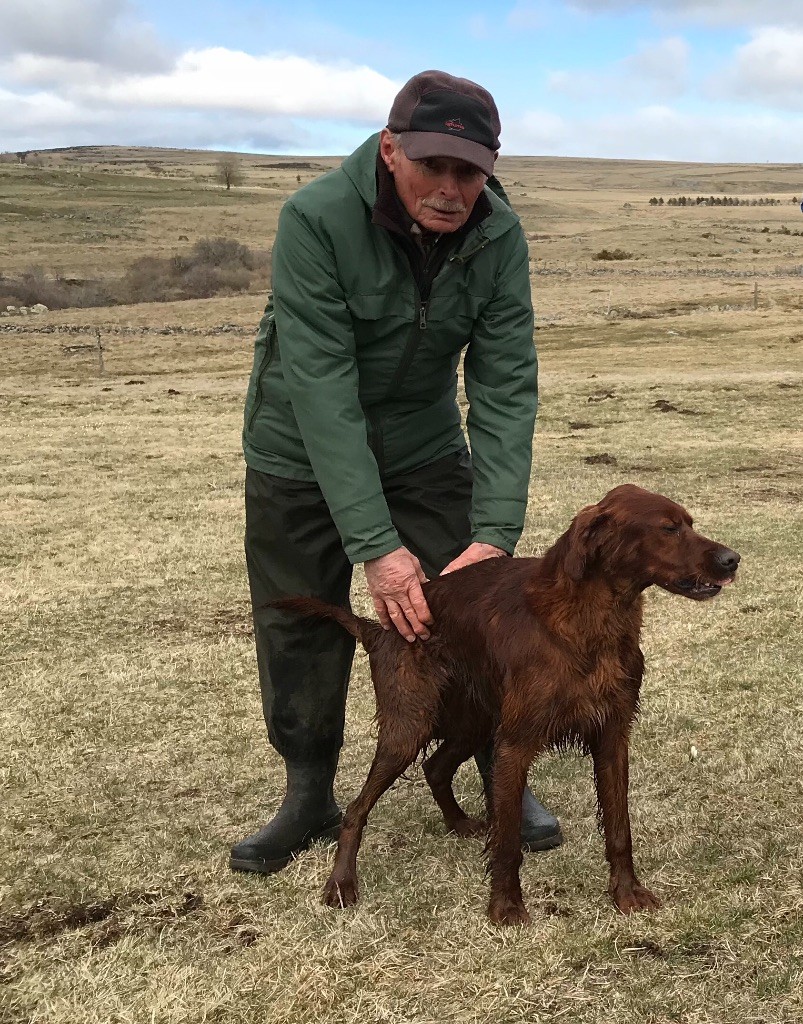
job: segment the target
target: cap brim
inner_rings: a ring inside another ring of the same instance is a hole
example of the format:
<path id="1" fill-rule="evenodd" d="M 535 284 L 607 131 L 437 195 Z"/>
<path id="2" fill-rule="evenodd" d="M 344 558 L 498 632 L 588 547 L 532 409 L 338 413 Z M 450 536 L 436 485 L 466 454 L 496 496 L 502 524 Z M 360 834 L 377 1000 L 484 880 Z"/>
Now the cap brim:
<path id="1" fill-rule="evenodd" d="M 488 177 L 493 176 L 495 154 L 484 145 L 454 135 L 435 132 L 405 132 L 399 134 L 399 141 L 406 156 L 412 160 L 425 159 L 435 157 L 448 157 L 465 161 L 479 168 Z"/>

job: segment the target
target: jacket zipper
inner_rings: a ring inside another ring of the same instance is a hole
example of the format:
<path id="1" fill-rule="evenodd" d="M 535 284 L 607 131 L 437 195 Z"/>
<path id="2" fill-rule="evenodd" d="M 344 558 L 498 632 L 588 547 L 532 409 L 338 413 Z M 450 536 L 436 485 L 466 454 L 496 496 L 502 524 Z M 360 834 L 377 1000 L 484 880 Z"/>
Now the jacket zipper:
<path id="1" fill-rule="evenodd" d="M 416 284 L 417 308 L 417 314 L 414 329 L 409 338 L 395 372 L 383 398 L 387 399 L 392 396 L 405 376 L 410 366 L 420 344 L 422 335 L 426 330 L 428 325 L 427 321 L 428 301 L 422 299 Z"/>
<path id="2" fill-rule="evenodd" d="M 275 340 L 276 330 L 275 321 L 272 321 L 266 339 L 266 349 L 259 366 L 257 377 L 257 384 L 255 392 L 254 405 L 247 427 L 247 432 L 251 432 L 256 417 L 261 407 L 263 400 L 263 390 L 262 386 L 264 374 L 272 361 L 275 349 Z"/>
<path id="3" fill-rule="evenodd" d="M 414 329 L 406 345 L 399 363 L 384 396 L 384 400 L 390 398 L 398 388 L 408 371 L 421 342 L 422 336 L 428 327 L 428 312 L 429 300 L 422 297 L 419 282 L 414 282 L 416 291 L 417 313 Z M 369 419 L 375 442 L 374 454 L 381 472 L 384 462 L 384 448 L 378 415 L 369 413 Z M 441 266 L 435 278 L 429 282 L 429 291 L 446 264 L 454 261 L 464 263 L 488 244 L 490 240 L 484 235 L 478 245 L 464 254 L 455 253 L 449 256 Z"/>

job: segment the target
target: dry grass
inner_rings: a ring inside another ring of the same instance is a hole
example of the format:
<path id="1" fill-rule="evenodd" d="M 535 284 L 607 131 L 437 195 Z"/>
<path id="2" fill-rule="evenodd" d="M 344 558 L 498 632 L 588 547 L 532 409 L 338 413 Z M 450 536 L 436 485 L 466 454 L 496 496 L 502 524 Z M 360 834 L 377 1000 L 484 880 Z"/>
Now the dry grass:
<path id="1" fill-rule="evenodd" d="M 645 644 L 649 664 L 633 751 L 632 804 L 637 860 L 644 880 L 666 900 L 661 912 L 622 919 L 609 904 L 588 763 L 572 756 L 546 759 L 533 773 L 537 789 L 559 813 L 568 842 L 557 852 L 527 857 L 522 879 L 535 924 L 527 931 L 493 929 L 484 918 L 486 891 L 480 845 L 447 838 L 418 771 L 379 804 L 363 846 L 361 906 L 339 915 L 318 904 L 332 852 L 318 848 L 270 880 L 228 874 L 227 846 L 264 818 L 275 802 L 280 771 L 266 750 L 258 703 L 241 546 L 240 409 L 260 302 L 256 296 L 60 313 L 0 322 L 4 348 L 0 603 L 3 686 L 0 851 L 0 1021 L 93 1024 L 112 1022 L 396 1022 L 632 1021 L 638 1024 L 791 1024 L 803 1016 L 803 826 L 800 819 L 803 686 L 799 660 L 803 455 L 799 425 L 803 381 L 797 280 L 773 272 L 803 263 L 798 238 L 769 234 L 756 311 L 751 274 L 753 255 L 692 256 L 692 238 L 727 218 L 780 218 L 779 209 L 623 210 L 623 202 L 668 192 L 666 175 L 692 173 L 676 166 L 519 160 L 504 172 L 529 194 L 526 229 L 555 239 L 532 242 L 534 260 L 552 245 L 556 273 L 535 274 L 543 389 L 530 512 L 521 553 L 544 549 L 579 507 L 625 479 L 671 494 L 689 507 L 702 529 L 744 555 L 743 578 L 713 604 L 701 606 L 661 593 L 649 596 Z M 194 180 L 198 165 L 162 155 L 162 177 L 133 164 L 113 182 L 143 195 L 158 185 L 167 215 L 141 214 L 143 252 L 169 252 L 176 210 L 204 234 L 217 234 L 223 193 Z M 2 243 L 5 270 L 35 246 L 94 271 L 96 257 L 114 266 L 128 246 L 107 240 L 96 256 L 73 236 L 51 235 L 49 222 L 22 219 Z M 357 660 L 338 792 L 346 800 L 362 782 L 372 751 L 372 701 L 364 658 Z M 266 245 L 279 204 L 251 177 L 251 192 L 236 190 L 232 233 L 248 244 Z M 718 177 L 764 195 L 784 169 L 695 169 L 706 193 Z M 591 255 L 605 245 L 645 254 L 594 275 Z M 468 805 L 480 807 L 478 779 L 467 767 L 457 780 Z M 100 377 L 92 345 L 96 326 L 104 337 L 106 375 Z M 286 191 L 300 172 L 250 169 L 281 177 Z M 108 199 L 133 218 L 125 192 Z"/>

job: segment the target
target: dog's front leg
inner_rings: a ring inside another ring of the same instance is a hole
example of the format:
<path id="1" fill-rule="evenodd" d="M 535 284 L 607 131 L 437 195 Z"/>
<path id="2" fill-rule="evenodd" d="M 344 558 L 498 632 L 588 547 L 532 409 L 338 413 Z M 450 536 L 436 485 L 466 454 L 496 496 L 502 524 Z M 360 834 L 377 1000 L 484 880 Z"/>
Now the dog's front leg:
<path id="1" fill-rule="evenodd" d="M 531 758 L 529 751 L 502 739 L 496 746 L 492 770 L 492 814 L 488 844 L 489 864 L 491 879 L 491 894 L 488 913 L 494 923 L 505 925 L 529 923 L 530 919 L 522 898 L 520 882 L 520 867 L 523 859 L 520 836 L 522 812 L 522 797 Z"/>
<path id="2" fill-rule="evenodd" d="M 621 913 L 626 914 L 642 909 L 654 909 L 660 906 L 660 901 L 640 883 L 634 871 L 631 833 L 628 806 L 628 752 L 629 724 L 614 720 L 605 726 L 600 734 L 591 744 L 599 809 L 605 838 L 606 858 L 610 867 L 609 895 Z"/>

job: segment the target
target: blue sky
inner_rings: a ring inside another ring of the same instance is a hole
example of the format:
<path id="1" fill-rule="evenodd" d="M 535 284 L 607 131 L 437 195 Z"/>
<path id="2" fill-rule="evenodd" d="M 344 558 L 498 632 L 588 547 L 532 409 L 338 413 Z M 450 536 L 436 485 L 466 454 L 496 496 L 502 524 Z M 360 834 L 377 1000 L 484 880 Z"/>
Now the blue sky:
<path id="1" fill-rule="evenodd" d="M 803 133 L 803 1 L 794 0 L 511 0 L 494 4 L 465 2 L 345 3 L 182 0 L 1 0 L 0 17 L 0 150 L 88 144 L 170 145 L 279 153 L 346 153 L 383 123 L 395 92 L 410 75 L 426 68 L 440 68 L 478 81 L 494 93 L 503 120 L 503 153 L 711 161 L 800 162 Z"/>

